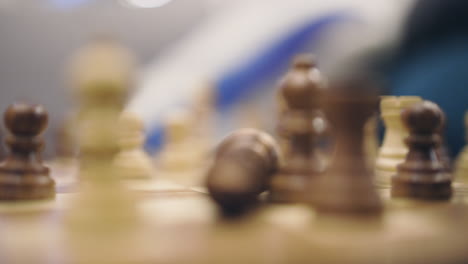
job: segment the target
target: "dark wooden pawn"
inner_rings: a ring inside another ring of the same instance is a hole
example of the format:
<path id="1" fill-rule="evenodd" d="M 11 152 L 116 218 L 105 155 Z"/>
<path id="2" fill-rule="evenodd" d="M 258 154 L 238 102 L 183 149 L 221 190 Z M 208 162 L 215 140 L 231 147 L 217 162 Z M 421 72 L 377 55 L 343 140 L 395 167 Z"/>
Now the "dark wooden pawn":
<path id="1" fill-rule="evenodd" d="M 55 197 L 55 184 L 53 180 L 49 175 L 49 169 L 43 165 L 39 152 L 42 150 L 44 142 L 41 136 L 47 125 L 48 119 L 48 115 L 42 106 L 23 104 L 25 103 L 17 103 L 10 106 L 6 111 L 4 117 L 5 126 L 9 133 L 5 141 L 9 151 L 6 158 L 0 165 L 0 200 L 8 201 L 49 199 Z"/>
<path id="2" fill-rule="evenodd" d="M 397 167 L 397 173 L 392 179 L 392 188 L 391 192 L 393 197 L 401 197 L 425 200 L 446 200 L 451 198 L 452 194 L 452 186 L 451 188 L 452 177 L 437 152 L 437 150 L 441 143 L 441 138 L 439 132 L 443 117 L 441 109 L 435 104 L 431 102 L 425 101 L 425 102 L 415 105 L 403 111 L 401 117 L 404 124 L 409 129 L 409 136 L 404 140 L 409 148 L 409 151 L 404 162 Z"/>
<path id="3" fill-rule="evenodd" d="M 207 174 L 206 184 L 211 197 L 219 206 L 224 215 L 229 216 L 237 216 L 247 211 L 259 203 L 258 195 L 267 189 L 272 174 L 275 173 L 278 167 L 278 147 L 272 137 L 267 134 L 257 130 L 251 129 L 241 129 L 233 133 L 223 140 L 218 147 L 215 159 Z"/>
<path id="4" fill-rule="evenodd" d="M 379 101 L 377 94 L 376 84 L 367 75 L 361 76 L 352 76 L 331 84 L 322 102 L 324 110 L 330 125 L 335 146 L 334 153 L 326 173 L 319 177 L 313 187 L 314 206 L 319 213 L 324 214 L 367 215 L 378 215 L 382 210 L 382 203 L 373 185 L 373 172 L 366 163 L 364 147 L 364 127 L 368 119 L 376 113 Z"/>
<path id="5" fill-rule="evenodd" d="M 283 104 L 282 110 L 279 117 L 278 128 L 278 135 L 282 144 L 282 152 L 284 158 L 279 171 L 272 179 L 270 190 L 270 200 L 274 202 L 310 202 L 309 187 L 316 176 L 323 172 L 325 165 L 325 160 L 321 154 L 318 145 L 319 140 L 326 130 L 326 122 L 323 114 L 319 106 L 319 102 L 325 86 L 323 77 L 316 67 L 312 58 L 308 55 L 300 55 L 294 61 L 292 69 L 288 72 L 280 83 L 279 94 Z"/>

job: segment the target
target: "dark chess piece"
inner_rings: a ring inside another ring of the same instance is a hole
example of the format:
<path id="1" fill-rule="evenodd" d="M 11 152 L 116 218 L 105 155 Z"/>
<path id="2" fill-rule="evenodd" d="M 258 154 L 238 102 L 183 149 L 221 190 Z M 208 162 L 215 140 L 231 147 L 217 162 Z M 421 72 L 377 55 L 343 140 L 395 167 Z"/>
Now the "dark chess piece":
<path id="1" fill-rule="evenodd" d="M 274 202 L 310 202 L 308 198 L 310 197 L 308 187 L 311 183 L 325 168 L 325 161 L 319 147 L 319 141 L 324 134 L 326 129 L 326 122 L 323 113 L 319 107 L 319 103 L 325 86 L 323 77 L 316 67 L 310 56 L 306 55 L 300 55 L 294 61 L 293 66 L 280 83 L 279 92 L 279 99 L 282 104 L 278 126 L 278 135 L 280 139 L 284 160 L 279 171 L 272 179 L 270 190 L 270 200 Z"/>
<path id="2" fill-rule="evenodd" d="M 445 168 L 448 172 L 452 172 L 452 161 L 450 157 L 449 151 L 445 142 L 445 137 L 446 121 L 447 123 L 445 112 L 441 111 L 442 116 L 441 117 L 441 124 L 437 132 L 438 132 L 441 141 L 436 150 L 436 151 L 440 158 Z"/>
<path id="3" fill-rule="evenodd" d="M 441 109 L 435 104 L 431 102 L 425 101 L 424 102 L 413 106 L 404 110 L 401 116 L 403 122 L 409 131 L 409 135 L 405 140 L 409 150 L 405 161 L 397 167 L 397 173 L 392 179 L 392 188 L 391 192 L 393 197 L 401 197 L 425 200 L 446 200 L 451 198 L 452 194 L 452 186 L 451 188 L 452 177 L 440 157 L 437 153 L 437 149 L 441 143 L 441 139 L 439 132 L 443 117 Z"/>
<path id="4" fill-rule="evenodd" d="M 3 143 L 4 141 L 4 136 L 5 134 L 2 127 L 0 127 L 0 160 L 3 160 L 5 158 L 6 154 L 5 147 Z"/>
<path id="5" fill-rule="evenodd" d="M 39 153 L 42 149 L 44 143 L 41 134 L 46 128 L 48 120 L 48 116 L 45 110 L 42 106 L 33 106 L 21 103 L 17 103 L 10 106 L 6 111 L 4 117 L 4 121 L 9 134 L 6 138 L 6 145 L 8 146 L 9 152 L 6 158 L 0 165 L 0 200 L 33 200 L 54 198 L 55 194 L 55 184 L 49 175 L 49 169 L 43 165 Z"/>
<path id="6" fill-rule="evenodd" d="M 226 216 L 233 216 L 241 214 L 254 207 L 258 204 L 258 196 L 267 189 L 271 177 L 276 171 L 278 167 L 278 148 L 273 138 L 267 134 L 257 130 L 251 129 L 242 129 L 233 133 L 221 142 L 217 150 L 215 159 L 207 175 L 207 187 L 211 197 L 220 207 Z"/>
<path id="7" fill-rule="evenodd" d="M 364 127 L 366 123 L 376 112 L 379 101 L 375 82 L 365 75 L 350 76 L 329 86 L 322 102 L 325 114 L 330 124 L 334 143 L 335 151 L 326 173 L 318 177 L 311 191 L 316 209 L 319 213 L 332 214 L 365 215 L 376 215 L 382 211 L 381 201 L 373 185 L 373 172 L 367 164 L 364 149 Z"/>

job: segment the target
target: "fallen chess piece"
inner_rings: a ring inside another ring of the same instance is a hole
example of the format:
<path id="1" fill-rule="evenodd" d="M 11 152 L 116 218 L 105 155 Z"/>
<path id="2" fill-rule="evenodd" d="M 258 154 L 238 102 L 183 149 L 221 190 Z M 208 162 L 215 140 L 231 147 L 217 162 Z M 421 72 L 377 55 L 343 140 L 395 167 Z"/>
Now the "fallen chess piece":
<path id="1" fill-rule="evenodd" d="M 267 134 L 257 130 L 251 129 L 244 129 L 234 132 L 222 141 L 217 150 L 214 162 L 208 172 L 206 181 L 208 189 L 212 199 L 219 205 L 225 215 L 238 215 L 257 205 L 259 201 L 258 198 L 259 194 L 267 190 L 271 176 L 278 170 L 278 148 L 273 138 Z"/>

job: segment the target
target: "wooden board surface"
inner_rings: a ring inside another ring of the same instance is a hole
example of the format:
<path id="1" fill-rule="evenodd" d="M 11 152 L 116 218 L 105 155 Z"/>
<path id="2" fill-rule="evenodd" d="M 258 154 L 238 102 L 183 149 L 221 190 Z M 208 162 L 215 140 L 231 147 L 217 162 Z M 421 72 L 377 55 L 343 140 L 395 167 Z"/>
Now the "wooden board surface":
<path id="1" fill-rule="evenodd" d="M 77 262 L 64 228 L 64 219 L 71 204 L 80 194 L 73 192 L 59 192 L 55 200 L 46 202 L 0 203 L 0 263 L 84 263 L 97 260 L 101 263 L 466 263 L 468 256 L 466 249 L 468 242 L 468 210 L 462 189 L 451 203 L 427 203 L 389 199 L 388 190 L 382 188 L 381 193 L 387 203 L 384 215 L 379 218 L 358 218 L 317 215 L 311 207 L 303 205 L 288 205 L 266 204 L 243 218 L 227 220 L 220 217 L 215 205 L 200 188 L 194 190 L 166 180 L 156 180 L 147 184 L 129 183 L 137 200 L 138 216 L 140 223 L 131 236 L 127 237 L 100 238 L 90 233 L 89 242 L 95 250 L 78 253 L 84 258 Z"/>

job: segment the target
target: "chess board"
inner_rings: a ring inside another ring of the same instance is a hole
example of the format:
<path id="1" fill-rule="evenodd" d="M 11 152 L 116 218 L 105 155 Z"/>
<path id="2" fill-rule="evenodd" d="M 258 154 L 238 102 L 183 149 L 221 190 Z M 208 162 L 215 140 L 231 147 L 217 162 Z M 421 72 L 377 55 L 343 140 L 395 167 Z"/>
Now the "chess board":
<path id="1" fill-rule="evenodd" d="M 460 190 L 450 202 L 420 202 L 390 199 L 388 189 L 379 189 L 385 201 L 385 213 L 380 217 L 338 217 L 331 215 L 318 215 L 310 206 L 295 204 L 263 204 L 251 213 L 239 218 L 227 219 L 220 215 L 215 204 L 202 188 L 191 188 L 172 182 L 161 175 L 146 184 L 126 183 L 136 198 L 140 223 L 133 236 L 120 241 L 108 241 L 107 245 L 96 245 L 96 251 L 83 253 L 90 259 L 103 259 L 104 263 L 466 263 L 468 256 L 466 251 L 468 214 L 466 195 Z M 0 242 L 0 263 L 76 263 L 68 245 L 63 229 L 63 222 L 70 204 L 80 195 L 78 188 L 70 186 L 71 182 L 65 177 L 56 177 L 58 194 L 54 200 L 45 202 L 0 203 L 0 228 L 2 235 Z"/>

